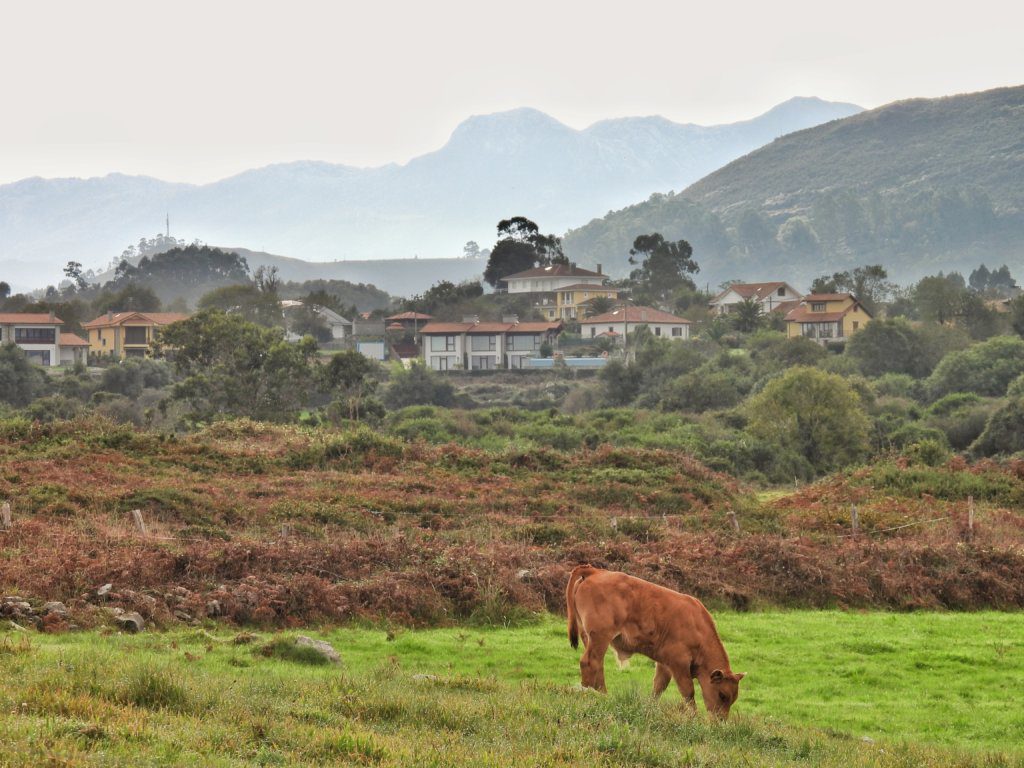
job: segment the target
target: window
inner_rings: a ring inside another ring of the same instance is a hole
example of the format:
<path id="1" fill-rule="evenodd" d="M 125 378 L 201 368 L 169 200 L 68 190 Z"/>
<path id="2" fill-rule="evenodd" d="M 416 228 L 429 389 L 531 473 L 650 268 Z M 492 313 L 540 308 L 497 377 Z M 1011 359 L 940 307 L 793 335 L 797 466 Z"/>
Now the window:
<path id="1" fill-rule="evenodd" d="M 456 347 L 456 337 L 453 335 L 448 335 L 444 336 L 430 336 L 430 349 L 435 352 L 442 351 L 455 351 Z"/>
<path id="2" fill-rule="evenodd" d="M 562 304 L 573 304 L 573 296 L 572 292 L 562 292 Z"/>
<path id="3" fill-rule="evenodd" d="M 671 328 L 671 333 L 672 337 L 682 337 L 683 333 L 682 334 L 683 329 L 679 326 Z"/>
<path id="4" fill-rule="evenodd" d="M 590 337 L 593 338 L 596 336 L 596 327 L 594 326 L 590 326 Z"/>
<path id="5" fill-rule="evenodd" d="M 856 332 L 859 328 L 859 321 L 854 320 L 853 322 L 852 320 L 852 330 Z"/>
<path id="6" fill-rule="evenodd" d="M 470 349 L 474 351 L 496 351 L 496 345 L 497 335 L 471 335 Z"/>
<path id="7" fill-rule="evenodd" d="M 811 309 L 814 312 L 822 312 L 826 311 L 827 303 L 825 302 L 812 302 Z"/>
<path id="8" fill-rule="evenodd" d="M 49 351 L 43 350 L 30 350 L 26 352 L 26 356 L 30 362 L 40 365 L 49 366 L 51 360 Z"/>
<path id="9" fill-rule="evenodd" d="M 613 326 L 609 326 L 608 328 L 608 332 L 614 332 L 614 328 Z"/>
<path id="10" fill-rule="evenodd" d="M 147 329 L 143 326 L 125 326 L 125 344 L 138 345 L 147 344 Z"/>
<path id="11" fill-rule="evenodd" d="M 470 356 L 470 370 L 494 370 L 496 361 L 494 356 L 488 355 Z"/>
<path id="12" fill-rule="evenodd" d="M 145 357 L 146 353 L 144 349 L 132 348 L 134 349 L 126 349 L 125 352 L 126 357 L 135 357 L 140 358 Z"/>
<path id="13" fill-rule="evenodd" d="M 534 351 L 539 350 L 541 343 L 540 334 L 510 334 L 509 338 L 508 347 L 511 351 Z"/>
<path id="14" fill-rule="evenodd" d="M 662 334 L 662 328 L 659 326 L 655 326 L 654 330 L 655 334 L 656 337 L 660 337 Z"/>
<path id="15" fill-rule="evenodd" d="M 786 295 L 785 294 L 785 287 L 779 287 L 777 291 L 777 295 L 781 297 Z"/>
<path id="16" fill-rule="evenodd" d="M 51 328 L 15 328 L 15 342 L 26 344 L 51 344 L 55 343 L 55 329 Z"/>
<path id="17" fill-rule="evenodd" d="M 446 371 L 455 368 L 458 358 L 454 356 L 437 356 L 431 358 L 431 368 L 438 371 Z"/>

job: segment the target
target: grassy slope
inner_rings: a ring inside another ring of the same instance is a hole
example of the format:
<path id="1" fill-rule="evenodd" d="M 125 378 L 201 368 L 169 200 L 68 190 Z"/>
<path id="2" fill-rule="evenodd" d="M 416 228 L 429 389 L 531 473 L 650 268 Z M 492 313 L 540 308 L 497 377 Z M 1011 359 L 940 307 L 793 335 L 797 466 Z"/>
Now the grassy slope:
<path id="1" fill-rule="evenodd" d="M 343 629 L 326 634 L 346 659 L 342 668 L 310 666 L 260 655 L 267 634 L 246 645 L 232 643 L 232 634 L 191 631 L 123 637 L 91 633 L 55 636 L 6 636 L 0 643 L 0 673 L 8 683 L 0 692 L 0 763 L 6 765 L 241 764 L 524 765 L 1023 765 L 1019 742 L 1024 716 L 1011 702 L 1024 683 L 1024 621 L 1019 614 L 853 614 L 798 612 L 719 615 L 719 625 L 736 668 L 750 672 L 732 719 L 724 728 L 682 716 L 674 690 L 657 706 L 646 700 L 653 669 L 647 661 L 636 658 L 628 671 L 613 671 L 609 654 L 610 697 L 574 692 L 577 654 L 568 647 L 560 620 L 518 629 L 451 629 L 400 632 L 390 641 L 382 629 Z"/>

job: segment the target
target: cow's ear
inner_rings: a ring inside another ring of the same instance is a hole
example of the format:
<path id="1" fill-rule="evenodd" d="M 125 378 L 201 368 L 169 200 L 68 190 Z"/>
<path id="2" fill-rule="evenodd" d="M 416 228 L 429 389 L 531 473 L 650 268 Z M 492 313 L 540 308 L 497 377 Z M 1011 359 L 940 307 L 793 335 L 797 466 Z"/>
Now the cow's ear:
<path id="1" fill-rule="evenodd" d="M 743 679 L 746 675 L 746 673 L 740 672 L 736 673 L 734 673 L 734 676 L 737 682 Z"/>
<path id="2" fill-rule="evenodd" d="M 715 669 L 711 674 L 710 678 L 711 682 L 716 683 L 720 683 L 724 678 L 723 672 L 719 669 Z"/>

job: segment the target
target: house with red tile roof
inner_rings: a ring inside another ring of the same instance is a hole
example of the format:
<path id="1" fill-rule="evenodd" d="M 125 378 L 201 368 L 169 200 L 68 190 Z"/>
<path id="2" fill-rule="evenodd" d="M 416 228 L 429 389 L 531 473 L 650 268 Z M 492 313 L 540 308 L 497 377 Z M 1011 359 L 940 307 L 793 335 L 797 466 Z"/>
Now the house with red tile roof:
<path id="1" fill-rule="evenodd" d="M 45 313 L 0 313 L 0 344 L 13 343 L 22 349 L 33 363 L 48 367 L 60 366 L 61 361 L 61 348 L 60 343 L 63 321 L 52 312 Z"/>
<path id="2" fill-rule="evenodd" d="M 467 318 L 462 322 L 430 322 L 420 330 L 425 365 L 434 370 L 491 370 L 501 368 L 519 369 L 525 367 L 527 358 L 540 356 L 541 347 L 546 342 L 553 343 L 562 329 L 562 322 L 520 322 L 514 318 L 506 318 L 501 322 L 482 322 L 473 318 Z"/>
<path id="3" fill-rule="evenodd" d="M 586 318 L 580 321 L 581 336 L 586 339 L 599 337 L 603 335 L 625 340 L 641 326 L 646 326 L 654 336 L 674 340 L 685 340 L 690 338 L 690 321 L 655 308 L 643 306 L 623 306 L 606 313 Z"/>
<path id="4" fill-rule="evenodd" d="M 844 342 L 851 336 L 861 330 L 872 320 L 872 316 L 851 293 L 823 293 L 806 295 L 798 306 L 787 313 L 785 319 L 788 338 L 802 337 L 824 344 Z"/>
<path id="5" fill-rule="evenodd" d="M 766 282 L 764 283 L 733 283 L 708 302 L 713 313 L 720 315 L 727 314 L 732 306 L 750 300 L 758 302 L 765 314 L 774 311 L 782 311 L 786 304 L 790 302 L 798 302 L 802 295 L 786 282 Z"/>
<path id="6" fill-rule="evenodd" d="M 601 265 L 597 265 L 597 272 L 579 267 L 575 264 L 554 264 L 543 267 L 537 267 L 500 278 L 499 282 L 504 283 L 508 293 L 548 293 L 572 286 L 603 286 L 607 280 L 601 269 Z"/>
<path id="7" fill-rule="evenodd" d="M 181 320 L 189 319 L 190 315 L 185 313 L 143 312 L 130 311 L 116 312 L 112 311 L 81 325 L 88 335 L 89 349 L 90 353 L 113 356 L 122 360 L 128 357 L 143 357 L 149 355 L 151 343 L 155 340 L 159 328 Z"/>

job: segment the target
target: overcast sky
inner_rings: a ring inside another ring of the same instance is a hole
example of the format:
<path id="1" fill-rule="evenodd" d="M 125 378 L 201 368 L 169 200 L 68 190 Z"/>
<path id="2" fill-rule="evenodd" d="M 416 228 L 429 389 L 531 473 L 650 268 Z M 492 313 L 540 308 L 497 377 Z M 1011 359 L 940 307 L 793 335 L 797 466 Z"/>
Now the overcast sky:
<path id="1" fill-rule="evenodd" d="M 116 171 L 180 181 L 207 182 L 268 163 L 310 158 L 362 166 L 399 162 L 439 147 L 464 117 L 522 106 L 533 106 L 578 129 L 607 117 L 658 114 L 677 121 L 710 124 L 749 118 L 795 95 L 811 95 L 873 107 L 901 98 L 944 95 L 1024 83 L 1024 2 L 984 0 L 965 3 L 871 0 L 839 5 L 818 0 L 785 2 L 564 2 L 560 0 L 392 2 L 189 0 L 157 3 L 146 0 L 42 0 L 5 4 L 0 35 L 0 184 L 28 176 L 94 176 Z"/>

